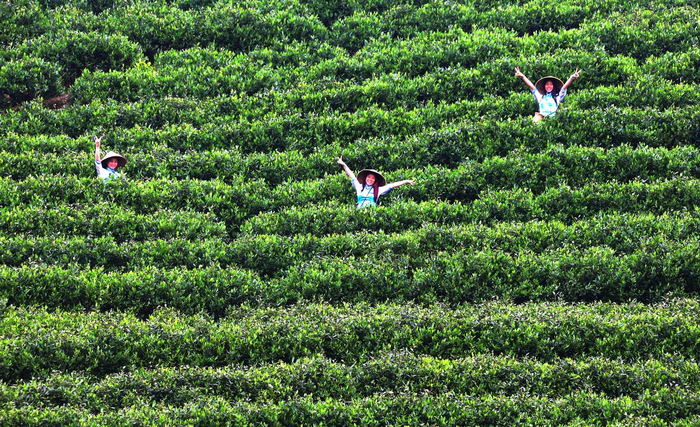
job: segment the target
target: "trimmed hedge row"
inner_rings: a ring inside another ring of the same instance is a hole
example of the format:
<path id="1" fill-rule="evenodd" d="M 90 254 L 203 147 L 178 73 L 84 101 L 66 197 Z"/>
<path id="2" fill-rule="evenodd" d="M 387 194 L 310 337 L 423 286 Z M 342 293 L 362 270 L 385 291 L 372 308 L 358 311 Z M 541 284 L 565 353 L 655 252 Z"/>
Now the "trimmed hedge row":
<path id="1" fill-rule="evenodd" d="M 123 207 L 116 203 L 97 203 L 90 206 L 59 205 L 54 207 L 34 207 L 16 206 L 12 208 L 0 208 L 0 239 L 19 235 L 48 236 L 54 238 L 58 236 L 75 235 L 83 236 L 95 243 L 94 237 L 103 236 L 118 242 L 164 238 L 179 238 L 197 240 L 205 238 L 224 238 L 227 234 L 226 226 L 210 214 L 187 211 L 180 211 L 160 209 L 148 214 L 141 214 Z M 19 247 L 12 245 L 11 251 L 19 250 Z"/>
<path id="2" fill-rule="evenodd" d="M 624 183 L 633 180 L 657 181 L 662 178 L 700 178 L 700 150 L 687 146 L 670 149 L 621 146 L 607 150 L 598 148 L 553 146 L 538 153 L 512 152 L 506 158 L 493 157 L 481 162 L 467 161 L 453 169 L 427 166 L 419 169 L 400 170 L 385 174 L 390 181 L 412 176 L 418 179 L 416 185 L 401 189 L 401 195 L 416 200 L 472 200 L 485 190 L 506 189 L 516 186 L 539 193 L 554 185 L 580 186 L 611 181 Z M 347 199 L 349 184 L 345 176 L 338 175 L 338 167 L 330 153 L 323 166 L 314 164 L 320 160 L 320 153 L 312 159 L 300 158 L 295 166 L 288 165 L 292 153 L 268 158 L 269 167 L 277 163 L 278 169 L 276 175 L 269 176 L 265 171 L 255 170 L 257 155 L 245 156 L 236 151 L 215 151 L 183 154 L 164 148 L 129 155 L 128 176 L 133 179 L 207 180 L 212 179 L 238 181 L 242 175 L 263 178 L 272 187 L 266 196 L 268 208 L 278 209 L 302 204 L 309 200 L 317 202 Z M 95 174 L 93 164 L 87 153 L 75 152 L 58 155 L 39 165 L 37 160 L 44 154 L 35 150 L 19 154 L 0 152 L 0 175 L 17 180 L 26 179 L 38 173 L 87 177 Z M 363 157 L 351 152 L 352 157 L 345 157 L 350 162 Z M 304 175 L 317 177 L 326 175 L 323 179 L 306 180 Z M 409 163 L 418 163 L 413 158 Z"/>
<path id="3" fill-rule="evenodd" d="M 377 257 L 317 257 L 305 263 L 291 266 L 283 278 L 271 281 L 265 297 L 277 304 L 293 303 L 304 299 L 318 301 L 345 302 L 417 301 L 424 304 L 442 302 L 449 304 L 487 301 L 496 297 L 515 302 L 534 301 L 567 301 L 572 302 L 605 301 L 622 302 L 632 300 L 654 302 L 670 295 L 683 296 L 700 296 L 698 285 L 700 278 L 700 245 L 696 239 L 679 242 L 652 242 L 629 254 L 620 254 L 608 248 L 595 246 L 581 250 L 568 246 L 538 254 L 526 250 L 512 254 L 497 250 L 473 251 L 468 250 L 426 253 L 420 259 L 388 253 Z M 376 265 L 370 270 L 367 265 Z"/>
<path id="4" fill-rule="evenodd" d="M 659 22 L 650 23 L 647 16 L 645 32 L 633 35 L 637 38 L 622 38 L 623 31 L 630 29 L 634 13 L 621 14 L 620 10 L 644 9 L 639 15 L 654 11 L 656 19 L 667 26 L 670 30 L 689 29 L 686 22 L 694 14 L 683 1 L 657 3 L 646 1 L 642 4 L 633 1 L 583 2 L 561 2 L 543 7 L 540 1 L 520 2 L 482 2 L 471 4 L 459 4 L 443 0 L 437 0 L 419 4 L 400 4 L 379 13 L 373 11 L 355 10 L 353 14 L 338 19 L 331 25 L 329 37 L 332 42 L 354 52 L 384 35 L 393 39 L 402 39 L 430 32 L 444 32 L 456 27 L 468 32 L 476 28 L 498 28 L 516 31 L 520 34 L 533 34 L 541 41 L 549 41 L 551 36 L 542 33 L 548 30 L 558 30 L 559 34 L 553 37 L 564 38 L 570 34 L 577 34 L 569 39 L 580 39 L 582 35 L 595 38 L 595 44 L 604 44 L 611 50 L 618 47 L 621 42 L 643 41 L 649 44 L 656 41 L 652 36 L 659 37 Z M 605 25 L 610 25 L 611 21 L 623 29 L 604 34 L 594 31 Z M 566 31 L 581 26 L 583 30 Z M 686 23 L 686 27 L 682 27 L 679 23 Z M 669 47 L 676 48 L 683 43 Z"/>
<path id="5" fill-rule="evenodd" d="M 108 273 L 102 269 L 84 270 L 74 264 L 64 267 L 40 265 L 24 265 L 17 268 L 0 266 L 0 295 L 16 306 L 37 305 L 61 309 L 114 310 L 133 312 L 145 316 L 161 306 L 169 306 L 189 314 L 203 312 L 218 317 L 224 316 L 231 305 L 287 305 L 305 301 L 325 301 L 335 303 L 379 303 L 385 301 L 414 301 L 423 304 L 437 303 L 456 304 L 487 301 L 496 298 L 514 302 L 537 301 L 563 301 L 574 302 L 603 301 L 622 302 L 632 300 L 653 302 L 669 296 L 700 296 L 700 242 L 695 238 L 679 241 L 657 239 L 643 244 L 639 249 L 626 254 L 604 247 L 576 248 L 568 245 L 538 254 L 526 249 L 513 253 L 496 250 L 453 250 L 425 253 L 419 258 L 387 251 L 378 255 L 330 257 L 316 255 L 308 261 L 298 261 L 276 278 L 263 281 L 256 274 L 215 266 L 168 270 L 144 266 L 135 271 Z"/>
<path id="6" fill-rule="evenodd" d="M 8 179 L 0 178 L 0 205 L 7 207 L 20 207 L 34 206 L 51 208 L 66 205 L 86 205 L 97 204 L 105 201 L 131 210 L 137 214 L 154 214 L 161 211 L 170 210 L 175 211 L 188 210 L 214 214 L 217 221 L 222 221 L 228 224 L 238 224 L 244 219 L 264 208 L 264 200 L 254 196 L 267 186 L 259 180 L 241 178 L 225 183 L 219 180 L 202 181 L 194 180 L 171 181 L 164 179 L 144 181 L 117 180 L 104 184 L 95 178 L 57 177 L 34 177 L 18 182 Z"/>
<path id="7" fill-rule="evenodd" d="M 554 250 L 563 246 L 578 251 L 593 247 L 606 247 L 618 254 L 630 254 L 640 250 L 649 250 L 662 244 L 677 245 L 677 241 L 687 241 L 700 233 L 700 221 L 694 213 L 655 216 L 650 214 L 603 214 L 567 225 L 557 221 L 536 221 L 524 223 L 497 223 L 490 227 L 480 224 L 458 225 L 425 225 L 419 229 L 390 234 L 363 231 L 357 233 L 316 237 L 309 235 L 286 236 L 272 235 L 241 236 L 231 241 L 223 240 L 223 228 L 207 236 L 206 231 L 199 231 L 196 237 L 161 239 L 145 233 L 132 233 L 131 240 L 124 242 L 114 238 L 115 232 L 108 227 L 98 227 L 100 237 L 86 237 L 81 233 L 74 237 L 66 237 L 65 233 L 56 234 L 53 230 L 70 230 L 59 223 L 44 230 L 31 230 L 32 234 L 42 234 L 47 237 L 0 237 L 0 264 L 17 267 L 26 263 L 62 266 L 75 265 L 98 267 L 112 271 L 133 270 L 147 266 L 162 268 L 184 267 L 191 269 L 215 265 L 224 267 L 235 266 L 254 271 L 265 277 L 279 277 L 291 266 L 303 264 L 316 257 L 377 257 L 389 253 L 418 259 L 439 252 L 480 252 L 497 251 L 511 254 L 526 251 L 537 253 Z"/>
<path id="8" fill-rule="evenodd" d="M 600 304 L 563 305 L 543 304 L 505 305 L 496 303 L 452 309 L 436 306 L 418 308 L 410 304 L 370 306 L 366 305 L 337 307 L 313 304 L 275 309 L 233 309 L 230 317 L 217 322 L 202 316 L 186 317 L 171 311 L 160 311 L 145 321 L 123 313 L 67 313 L 25 308 L 4 308 L 0 324 L 3 339 L 0 344 L 0 378 L 8 383 L 56 372 L 84 371 L 86 375 L 103 375 L 120 371 L 127 367 L 220 366 L 237 363 L 254 364 L 294 360 L 312 355 L 320 355 L 345 363 L 362 363 L 387 350 L 405 350 L 438 358 L 467 357 L 475 353 L 488 353 L 519 357 L 527 356 L 547 361 L 591 356 L 629 360 L 664 357 L 667 353 L 686 358 L 695 358 L 699 352 L 700 332 L 697 321 L 700 311 L 698 300 L 677 300 L 654 305 L 634 304 Z"/>
<path id="9" fill-rule="evenodd" d="M 3 107 L 27 101 L 39 97 L 49 96 L 57 94 L 61 87 L 60 76 L 62 72 L 59 65 L 38 58 L 25 56 L 5 62 L 0 66 L 0 81 L 1 95 L 7 95 L 8 98 L 4 97 L 0 98 L 0 107 Z"/>
<path id="10" fill-rule="evenodd" d="M 171 307 L 187 314 L 206 313 L 219 317 L 224 315 L 231 307 L 246 303 L 257 304 L 256 300 L 269 301 L 269 297 L 263 296 L 266 291 L 265 286 L 255 273 L 235 268 L 201 267 L 187 270 L 181 269 L 164 270 L 146 266 L 136 271 L 120 273 L 109 273 L 101 269 L 81 270 L 72 265 L 64 268 L 41 265 L 24 265 L 18 268 L 0 267 L 0 295 L 15 306 L 39 305 L 70 310 L 96 310 L 105 311 L 116 310 L 135 313 L 140 316 L 148 316 L 160 307 Z"/>
<path id="11" fill-rule="evenodd" d="M 286 146 L 295 140 L 313 141 L 318 145 L 326 145 L 335 140 L 354 140 L 361 137 L 405 135 L 464 116 L 477 117 L 486 116 L 503 120 L 529 115 L 535 109 L 534 100 L 526 91 L 518 91 L 503 97 L 494 95 L 479 101 L 460 100 L 452 104 L 423 105 L 416 109 L 407 110 L 402 107 L 388 111 L 374 106 L 354 113 L 329 112 L 306 115 L 279 97 L 271 95 L 265 99 L 227 95 L 199 100 L 167 97 L 156 100 L 149 99 L 121 105 L 112 100 L 91 99 L 89 103 L 55 111 L 45 109 L 40 103 L 29 104 L 15 111 L 7 111 L 3 118 L 3 131 L 7 138 L 17 138 L 14 133 L 26 135 L 69 135 L 76 138 L 93 128 L 96 134 L 109 129 L 124 147 L 143 146 L 145 139 L 132 140 L 138 133 L 149 132 L 168 127 L 187 129 L 183 126 L 188 123 L 193 131 L 239 124 L 236 138 L 249 147 Z M 700 95 L 696 84 L 672 84 L 665 80 L 647 76 L 637 76 L 623 86 L 601 85 L 591 89 L 577 89 L 567 100 L 565 106 L 567 110 L 608 108 L 612 106 L 663 109 L 684 107 L 698 104 Z M 196 149 L 207 148 L 206 141 L 201 137 Z M 216 140 L 217 146 L 224 146 L 224 140 Z M 284 124 L 283 132 L 273 132 Z M 136 135 L 132 135 L 126 128 L 133 128 Z M 185 148 L 184 141 L 178 141 Z M 164 134 L 165 139 L 173 139 Z"/>
<path id="12" fill-rule="evenodd" d="M 670 356 L 660 360 L 646 360 L 629 363 L 597 357 L 586 357 L 580 360 L 565 359 L 542 362 L 531 359 L 518 359 L 508 356 L 476 355 L 461 359 L 445 360 L 404 352 L 389 353 L 356 365 L 345 365 L 320 356 L 305 358 L 289 363 L 277 363 L 251 367 L 230 366 L 219 368 L 188 367 L 144 369 L 110 375 L 97 379 L 85 375 L 59 374 L 14 385 L 0 384 L 0 406 L 37 407 L 77 406 L 98 413 L 104 408 L 128 408 L 144 401 L 179 406 L 202 399 L 218 397 L 229 401 L 264 402 L 278 402 L 306 396 L 317 401 L 358 399 L 380 394 L 415 393 L 429 395 L 462 394 L 475 396 L 528 394 L 542 397 L 559 398 L 584 391 L 603 394 L 609 398 L 629 397 L 635 399 L 668 387 L 690 391 L 699 388 L 700 369 L 695 361 Z"/>
<path id="13" fill-rule="evenodd" d="M 56 33 L 45 34 L 24 42 L 5 54 L 11 57 L 30 56 L 40 58 L 51 63 L 60 64 L 62 81 L 69 84 L 79 77 L 85 69 L 106 71 L 115 70 L 124 71 L 145 59 L 140 46 L 128 40 L 126 36 L 115 34 L 107 34 L 94 31 L 89 32 L 77 31 L 60 31 Z"/>
<path id="14" fill-rule="evenodd" d="M 455 102 L 465 99 L 481 99 L 495 94 L 504 96 L 516 89 L 519 93 L 524 89 L 512 75 L 513 66 L 520 65 L 531 74 L 552 73 L 566 75 L 578 66 L 588 70 L 591 76 L 581 87 L 592 87 L 603 84 L 621 84 L 639 74 L 639 68 L 633 59 L 620 56 L 609 57 L 604 51 L 589 52 L 573 49 L 562 49 L 544 58 L 498 58 L 478 64 L 475 68 L 466 69 L 459 65 L 432 69 L 416 77 L 399 73 L 391 73 L 368 64 L 361 68 L 341 60 L 331 63 L 321 63 L 306 72 L 306 80 L 297 82 L 283 91 L 276 88 L 287 80 L 291 85 L 288 70 L 265 69 L 253 75 L 254 68 L 243 76 L 231 75 L 223 69 L 199 66 L 196 72 L 155 68 L 147 64 L 142 64 L 124 72 L 102 72 L 86 73 L 71 87 L 71 96 L 80 104 L 96 98 L 111 99 L 128 102 L 155 97 L 177 96 L 192 97 L 211 97 L 223 93 L 235 93 L 271 97 L 270 102 L 277 103 L 276 98 L 282 98 L 282 103 L 309 113 L 330 110 L 350 112 L 376 105 L 386 108 L 414 108 L 428 102 Z M 359 85 L 357 79 L 363 80 Z"/>
<path id="15" fill-rule="evenodd" d="M 465 198 L 468 203 L 449 203 L 432 200 L 422 202 L 395 200 L 386 208 L 357 211 L 354 207 L 353 196 L 349 183 L 339 177 L 335 181 L 340 189 L 337 194 L 347 201 L 346 205 L 339 205 L 336 200 L 324 204 L 304 197 L 317 189 L 293 191 L 298 185 L 291 184 L 265 195 L 268 186 L 262 181 L 242 180 L 229 184 L 221 181 L 169 180 L 134 181 L 124 180 L 103 185 L 94 178 L 74 179 L 59 177 L 40 177 L 18 182 L 8 179 L 0 179 L 0 201 L 7 222 L 19 217 L 17 232 L 36 230 L 32 223 L 20 218 L 24 214 L 34 215 L 43 229 L 57 221 L 68 221 L 68 225 L 83 231 L 94 223 L 70 213 L 66 205 L 81 206 L 109 202 L 112 207 L 119 205 L 117 213 L 124 208 L 138 215 L 152 215 L 164 211 L 195 211 L 215 215 L 211 218 L 183 216 L 183 220 L 189 224 L 199 223 L 203 229 L 219 229 L 212 221 L 225 223 L 230 234 L 239 228 L 245 234 L 275 234 L 290 235 L 304 233 L 319 235 L 365 230 L 396 232 L 418 227 L 425 223 L 468 223 L 506 221 L 525 221 L 536 219 L 572 221 L 598 213 L 611 211 L 631 213 L 646 212 L 657 214 L 686 209 L 697 204 L 700 199 L 700 181 L 691 179 L 675 179 L 653 183 L 642 182 L 589 184 L 575 189 L 565 186 L 547 189 L 539 194 L 523 189 L 497 190 L 487 189 L 478 194 L 452 194 L 457 198 Z M 281 212 L 267 212 L 274 200 L 285 193 L 294 194 L 289 203 L 299 202 L 299 206 L 285 206 Z M 118 230 L 116 239 L 139 238 L 127 228 Z M 39 217 L 57 207 L 55 219 Z M 173 221 L 165 220 L 157 228 L 168 230 Z M 128 217 L 117 217 L 116 222 Z M 154 236 L 163 236 L 159 230 Z M 454 189 L 462 191 L 456 183 Z"/>
<path id="16" fill-rule="evenodd" d="M 47 408 L 37 407 L 10 408 L 5 417 L 9 424 L 36 425 L 54 424 L 58 425 L 73 424 L 106 425 L 125 424 L 170 425 L 174 424 L 199 425 L 239 424 L 244 425 L 384 425 L 388 420 L 405 425 L 550 425 L 609 423 L 613 424 L 662 426 L 671 423 L 684 426 L 695 425 L 699 420 L 700 395 L 693 391 L 665 388 L 647 393 L 635 399 L 627 397 L 611 398 L 603 394 L 584 392 L 553 398 L 543 398 L 522 393 L 510 396 L 491 395 L 483 396 L 465 396 L 453 393 L 437 396 L 404 393 L 388 396 L 382 394 L 360 399 L 345 401 L 330 400 L 322 401 L 311 398 L 302 398 L 266 404 L 253 404 L 246 402 L 234 402 L 221 398 L 201 398 L 178 407 L 140 402 L 130 407 L 107 411 L 103 410 L 96 414 L 79 406 Z"/>
<path id="17" fill-rule="evenodd" d="M 672 211 L 685 210 L 700 203 L 700 186 L 698 181 L 681 179 L 651 184 L 638 182 L 594 184 L 575 189 L 564 186 L 557 188 L 550 188 L 540 194 L 534 194 L 530 191 L 518 189 L 483 192 L 471 203 L 449 203 L 432 200 L 422 202 L 398 201 L 383 208 L 358 210 L 354 207 L 348 194 L 348 205 L 341 206 L 336 203 L 320 204 L 299 207 L 293 206 L 278 212 L 264 212 L 248 219 L 239 228 L 243 234 L 269 234 L 292 235 L 308 233 L 317 236 L 352 232 L 362 230 L 397 232 L 419 227 L 427 222 L 443 224 L 464 223 L 494 223 L 500 221 L 527 221 L 535 219 L 554 220 L 570 222 L 597 214 L 609 212 L 636 213 L 646 212 L 657 214 Z"/>
<path id="18" fill-rule="evenodd" d="M 234 124 L 215 121 L 198 128 L 186 123 L 166 126 L 160 129 L 150 129 L 139 126 L 129 129 L 116 129 L 108 133 L 106 141 L 126 154 L 135 148 L 153 151 L 155 155 L 167 154 L 168 150 L 184 151 L 223 150 L 235 153 L 242 151 L 246 155 L 240 160 L 261 163 L 255 170 L 265 170 L 265 177 L 280 183 L 288 174 L 278 169 L 274 179 L 269 177 L 279 166 L 270 163 L 269 157 L 281 158 L 290 157 L 285 166 L 294 168 L 295 173 L 309 168 L 307 157 L 314 160 L 313 168 L 323 163 L 323 171 L 334 171 L 331 159 L 342 153 L 350 159 L 357 158 L 386 170 L 424 166 L 428 164 L 454 167 L 465 159 L 482 160 L 495 156 L 506 156 L 516 149 L 539 153 L 551 145 L 594 147 L 642 146 L 671 148 L 685 145 L 693 147 L 700 138 L 700 113 L 692 106 L 664 110 L 611 107 L 607 110 L 564 109 L 556 119 L 535 126 L 525 114 L 514 120 L 487 116 L 476 122 L 471 119 L 451 119 L 463 112 L 468 113 L 469 105 L 465 103 L 456 106 L 440 107 L 422 112 L 399 109 L 389 113 L 374 109 L 365 112 L 336 116 L 332 115 L 311 119 L 296 114 L 286 118 L 271 118 L 269 123 L 243 121 Z M 61 137 L 50 138 L 43 143 L 41 138 L 11 135 L 4 138 L 8 151 L 14 152 L 29 149 L 40 151 L 56 151 L 65 140 Z M 93 149 L 87 136 L 68 142 L 71 149 L 89 152 Z M 525 110 L 533 103 L 532 96 L 515 97 Z M 417 125 L 425 126 L 421 132 L 411 135 Z M 351 145 L 343 141 L 364 136 L 372 137 L 354 140 Z M 387 131 L 396 132 L 392 137 Z M 293 166 L 297 162 L 304 166 Z"/>

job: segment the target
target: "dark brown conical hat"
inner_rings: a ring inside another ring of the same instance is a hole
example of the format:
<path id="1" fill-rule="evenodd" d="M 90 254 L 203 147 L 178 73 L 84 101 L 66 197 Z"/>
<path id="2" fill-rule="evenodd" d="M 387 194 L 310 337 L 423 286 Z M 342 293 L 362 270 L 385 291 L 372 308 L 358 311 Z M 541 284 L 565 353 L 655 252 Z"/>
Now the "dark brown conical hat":
<path id="1" fill-rule="evenodd" d="M 554 87 L 553 92 L 559 92 L 563 86 L 563 82 L 556 77 L 552 76 L 547 76 L 538 80 L 535 84 L 536 89 L 542 94 L 544 95 L 546 92 L 544 88 L 545 83 L 550 79 L 553 83 Z"/>
<path id="2" fill-rule="evenodd" d="M 118 161 L 118 165 L 119 167 L 123 167 L 126 163 L 127 161 L 125 157 L 115 152 L 110 151 L 105 154 L 105 155 L 101 161 L 102 166 L 105 168 L 109 167 L 107 165 L 108 160 L 112 158 L 116 158 Z"/>
<path id="3" fill-rule="evenodd" d="M 365 185 L 365 181 L 367 174 L 371 173 L 375 175 L 375 184 L 381 187 L 386 185 L 386 180 L 382 174 L 377 171 L 373 169 L 363 169 L 357 174 L 357 179 L 360 184 Z"/>

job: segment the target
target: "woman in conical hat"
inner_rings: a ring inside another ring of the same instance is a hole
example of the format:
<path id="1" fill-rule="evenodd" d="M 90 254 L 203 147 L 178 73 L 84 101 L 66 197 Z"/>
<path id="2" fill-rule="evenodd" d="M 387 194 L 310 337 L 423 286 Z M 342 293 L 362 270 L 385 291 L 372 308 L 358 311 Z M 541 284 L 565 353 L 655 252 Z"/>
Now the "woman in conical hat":
<path id="1" fill-rule="evenodd" d="M 533 121 L 539 121 L 546 117 L 550 117 L 555 115 L 559 105 L 563 100 L 567 92 L 568 87 L 570 86 L 574 79 L 579 77 L 580 69 L 576 70 L 565 83 L 553 76 L 547 76 L 540 79 L 534 84 L 520 71 L 519 67 L 515 67 L 515 76 L 521 78 L 525 84 L 529 87 L 532 93 L 539 105 L 539 111 L 534 114 Z"/>
<path id="2" fill-rule="evenodd" d="M 357 208 L 363 208 L 369 206 L 376 206 L 380 196 L 388 193 L 393 189 L 406 184 L 414 184 L 415 180 L 404 180 L 388 184 L 382 174 L 375 170 L 371 169 L 364 169 L 358 173 L 357 178 L 354 174 L 343 160 L 342 156 L 337 159 L 337 163 L 341 165 L 346 173 L 350 178 L 352 184 L 356 191 L 357 197 Z"/>
<path id="3" fill-rule="evenodd" d="M 101 159 L 101 137 L 95 137 L 95 165 L 98 177 L 105 181 L 121 177 L 121 173 L 117 172 L 118 168 L 123 167 L 126 163 L 126 158 L 120 154 L 110 151 Z"/>

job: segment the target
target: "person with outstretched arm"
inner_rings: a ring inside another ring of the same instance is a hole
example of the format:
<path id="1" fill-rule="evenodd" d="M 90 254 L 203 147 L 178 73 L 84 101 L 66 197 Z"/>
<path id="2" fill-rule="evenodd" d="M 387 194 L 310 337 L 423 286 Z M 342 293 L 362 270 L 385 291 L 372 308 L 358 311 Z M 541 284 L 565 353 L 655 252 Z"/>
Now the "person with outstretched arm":
<path id="1" fill-rule="evenodd" d="M 123 167 L 126 163 L 126 158 L 118 153 L 110 151 L 101 159 L 101 141 L 102 137 L 95 137 L 95 165 L 98 177 L 102 179 L 105 182 L 122 177 L 122 173 L 116 171 L 117 169 Z"/>
<path id="2" fill-rule="evenodd" d="M 580 69 L 577 69 L 568 79 L 564 84 L 558 78 L 551 76 L 547 76 L 540 79 L 534 84 L 520 71 L 519 67 L 515 67 L 515 76 L 519 77 L 529 88 L 539 105 L 539 111 L 534 114 L 533 121 L 537 122 L 546 117 L 551 117 L 555 115 L 560 104 L 563 100 L 569 87 L 574 79 L 579 77 Z"/>
<path id="3" fill-rule="evenodd" d="M 362 208 L 370 206 L 377 206 L 379 197 L 389 192 L 393 189 L 401 186 L 407 184 L 413 185 L 416 181 L 412 180 L 404 180 L 388 184 L 387 185 L 386 180 L 378 171 L 371 169 L 364 169 L 358 173 L 357 177 L 340 156 L 336 162 L 341 165 L 346 173 L 349 177 L 357 195 L 357 208 Z"/>

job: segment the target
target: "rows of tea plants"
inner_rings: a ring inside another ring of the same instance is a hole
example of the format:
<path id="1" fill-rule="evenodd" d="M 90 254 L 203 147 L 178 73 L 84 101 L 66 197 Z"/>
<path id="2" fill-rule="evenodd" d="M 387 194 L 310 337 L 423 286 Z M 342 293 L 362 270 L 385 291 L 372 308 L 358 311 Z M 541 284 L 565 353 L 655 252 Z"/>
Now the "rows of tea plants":
<path id="1" fill-rule="evenodd" d="M 550 5 L 538 0 L 242 0 L 7 0 L 0 9 L 0 425 L 603 425 L 697 425 L 700 421 L 700 86 L 700 4 L 677 0 L 566 0 Z M 581 68 L 555 118 L 536 124 L 530 120 L 537 104 L 513 72 L 517 66 L 533 81 L 550 74 L 564 79 Z M 389 181 L 416 180 L 381 197 L 379 207 L 357 210 L 351 183 L 335 160 L 340 156 L 354 169 L 378 168 Z M 93 138 L 102 135 L 103 152 L 114 150 L 128 157 L 123 178 L 102 184 L 95 176 Z"/>

